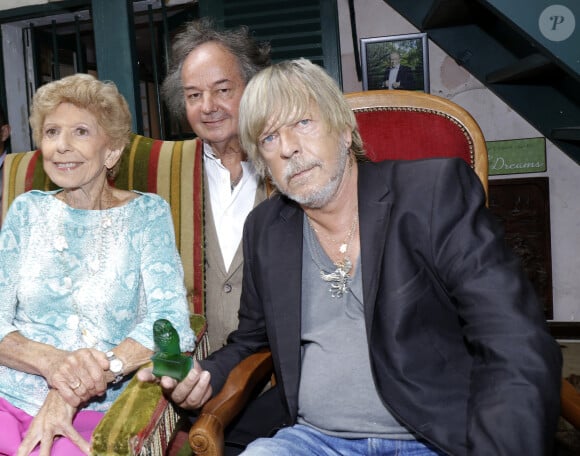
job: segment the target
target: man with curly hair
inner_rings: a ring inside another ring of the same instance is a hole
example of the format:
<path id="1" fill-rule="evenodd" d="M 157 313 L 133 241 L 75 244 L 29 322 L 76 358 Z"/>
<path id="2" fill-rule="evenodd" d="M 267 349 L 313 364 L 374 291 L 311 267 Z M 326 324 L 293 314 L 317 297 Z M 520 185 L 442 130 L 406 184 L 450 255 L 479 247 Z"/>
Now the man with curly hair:
<path id="1" fill-rule="evenodd" d="M 238 134 L 238 107 L 245 87 L 253 75 L 270 64 L 270 44 L 255 41 L 246 26 L 225 30 L 218 30 L 210 18 L 187 22 L 173 42 L 169 72 L 162 86 L 162 94 L 170 111 L 185 128 L 190 127 L 202 143 L 204 179 L 205 303 L 210 348 L 213 352 L 226 344 L 228 334 L 237 328 L 243 270 L 243 256 L 241 244 L 243 226 L 248 213 L 267 196 L 266 186 L 240 145 Z M 261 396 L 226 436 L 226 450 L 234 454 L 248 442 L 261 435 L 267 434 L 282 418 L 282 406 L 275 388 Z M 187 404 L 179 403 L 180 407 L 187 408 Z"/>

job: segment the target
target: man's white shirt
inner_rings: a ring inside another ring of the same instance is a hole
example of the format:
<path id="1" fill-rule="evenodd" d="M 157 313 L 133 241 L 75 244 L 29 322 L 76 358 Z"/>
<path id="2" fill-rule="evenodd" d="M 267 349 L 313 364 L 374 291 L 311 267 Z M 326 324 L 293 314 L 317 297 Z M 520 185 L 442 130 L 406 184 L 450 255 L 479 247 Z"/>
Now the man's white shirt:
<path id="1" fill-rule="evenodd" d="M 255 200 L 255 196 L 259 181 L 259 177 L 250 161 L 241 162 L 243 173 L 241 180 L 232 191 L 231 186 L 230 172 L 214 154 L 212 148 L 204 142 L 204 168 L 207 175 L 212 213 L 215 224 L 221 252 L 226 270 L 228 270 L 242 238 L 243 228 L 246 217 L 253 208 Z"/>
<path id="2" fill-rule="evenodd" d="M 399 65 L 396 66 L 391 68 L 389 72 L 388 88 L 391 89 L 393 88 L 393 83 L 396 82 L 398 74 L 399 69 Z"/>

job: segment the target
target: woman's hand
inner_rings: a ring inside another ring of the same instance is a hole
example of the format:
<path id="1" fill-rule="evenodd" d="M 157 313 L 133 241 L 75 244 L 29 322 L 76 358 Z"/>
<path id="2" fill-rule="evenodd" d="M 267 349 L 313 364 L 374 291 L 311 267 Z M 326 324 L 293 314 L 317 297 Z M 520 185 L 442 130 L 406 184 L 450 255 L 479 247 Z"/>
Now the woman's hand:
<path id="1" fill-rule="evenodd" d="M 50 456 L 52 445 L 55 438 L 61 436 L 66 437 L 77 446 L 86 454 L 90 455 L 90 445 L 74 428 L 72 424 L 77 409 L 66 402 L 60 394 L 54 390 L 50 390 L 40 410 L 31 423 L 27 433 L 20 446 L 16 456 L 28 456 L 40 443 L 40 451 L 39 456 Z"/>
<path id="2" fill-rule="evenodd" d="M 70 352 L 58 350 L 47 367 L 48 372 L 43 375 L 51 387 L 55 389 L 70 406 L 77 407 L 93 397 L 104 394 L 107 388 L 106 373 L 109 367 L 109 362 L 103 352 L 95 349 L 80 349 Z"/>
<path id="3" fill-rule="evenodd" d="M 149 382 L 158 382 L 167 397 L 171 399 L 173 403 L 182 408 L 192 410 L 200 408 L 211 398 L 212 392 L 212 388 L 210 384 L 210 373 L 207 371 L 203 371 L 199 363 L 195 362 L 193 367 L 185 378 L 180 383 L 170 377 L 164 376 L 159 379 L 153 375 L 152 368 L 145 368 L 138 371 L 136 375 L 140 381 Z"/>

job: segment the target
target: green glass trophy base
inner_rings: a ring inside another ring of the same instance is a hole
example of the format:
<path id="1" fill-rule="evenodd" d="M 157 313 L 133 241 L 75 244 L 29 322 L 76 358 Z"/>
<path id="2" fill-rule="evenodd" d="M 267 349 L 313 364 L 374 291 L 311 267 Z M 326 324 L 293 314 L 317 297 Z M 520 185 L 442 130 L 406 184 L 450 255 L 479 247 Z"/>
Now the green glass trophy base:
<path id="1" fill-rule="evenodd" d="M 171 377 L 179 381 L 183 380 L 191 369 L 193 365 L 193 358 L 183 355 L 168 355 L 164 353 L 157 353 L 151 357 L 153 364 L 153 373 L 156 377 L 167 376 Z"/>

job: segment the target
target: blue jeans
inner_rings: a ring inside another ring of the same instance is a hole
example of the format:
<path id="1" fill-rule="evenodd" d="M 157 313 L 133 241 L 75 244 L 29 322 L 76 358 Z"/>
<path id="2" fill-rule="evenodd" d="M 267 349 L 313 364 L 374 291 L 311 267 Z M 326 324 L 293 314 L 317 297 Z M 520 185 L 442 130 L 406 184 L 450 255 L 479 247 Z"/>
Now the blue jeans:
<path id="1" fill-rule="evenodd" d="M 444 454 L 415 440 L 393 440 L 377 438 L 347 439 L 327 435 L 307 426 L 297 424 L 293 426 L 281 429 L 272 438 L 260 438 L 251 443 L 241 455 L 248 456 L 353 456 L 357 455 L 366 456 L 439 456 Z"/>

